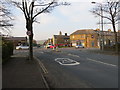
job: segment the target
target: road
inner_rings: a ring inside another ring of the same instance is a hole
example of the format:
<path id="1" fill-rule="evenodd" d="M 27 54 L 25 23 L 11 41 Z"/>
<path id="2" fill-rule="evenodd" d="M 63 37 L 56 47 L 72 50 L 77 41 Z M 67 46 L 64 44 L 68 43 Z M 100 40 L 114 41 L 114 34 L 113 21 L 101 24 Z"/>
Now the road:
<path id="1" fill-rule="evenodd" d="M 118 56 L 110 55 L 99 54 L 95 53 L 87 52 L 87 50 L 81 49 L 77 49 L 71 48 L 73 49 L 67 48 L 63 48 L 58 50 L 57 52 L 50 49 L 38 48 L 40 49 L 34 49 L 34 56 L 41 62 L 42 66 L 43 72 L 47 80 L 51 87 L 58 88 L 118 88 Z"/>

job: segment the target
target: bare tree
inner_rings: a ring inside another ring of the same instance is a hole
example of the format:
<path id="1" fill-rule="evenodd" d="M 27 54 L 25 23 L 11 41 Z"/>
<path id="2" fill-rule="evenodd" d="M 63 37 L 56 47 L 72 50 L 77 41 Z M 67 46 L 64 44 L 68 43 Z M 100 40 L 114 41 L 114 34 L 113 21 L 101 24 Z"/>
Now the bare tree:
<path id="1" fill-rule="evenodd" d="M 12 17 L 10 11 L 7 7 L 6 4 L 8 3 L 4 1 L 0 1 L 0 27 L 3 32 L 5 32 L 9 33 L 10 31 L 10 27 L 14 25 L 9 22 L 14 19 Z"/>
<path id="2" fill-rule="evenodd" d="M 101 17 L 106 19 L 110 21 L 109 23 L 111 23 L 114 31 L 114 34 L 115 38 L 114 36 L 115 40 L 115 44 L 116 52 L 118 52 L 118 46 L 117 41 L 118 43 L 117 36 L 116 25 L 120 19 L 120 17 L 117 15 L 120 13 L 120 9 L 119 11 L 118 7 L 120 3 L 120 2 L 117 2 L 117 0 L 109 0 L 105 3 L 100 5 L 98 5 L 94 8 L 92 9 L 94 10 L 91 10 L 92 13 L 98 16 L 102 16 Z M 98 13 L 101 11 L 101 9 L 104 14 Z"/>
<path id="3" fill-rule="evenodd" d="M 58 0 L 21 0 L 19 1 L 15 0 L 17 1 L 13 0 L 9 0 L 9 1 L 22 11 L 24 14 L 26 22 L 26 27 L 29 37 L 29 48 L 30 46 L 29 51 L 29 59 L 32 60 L 33 58 L 33 48 L 32 46 L 33 42 L 32 44 L 33 38 L 33 23 L 36 22 L 37 22 L 37 16 L 43 13 L 50 13 L 56 6 L 65 5 L 69 5 L 69 3 L 65 2 L 58 2 Z"/>

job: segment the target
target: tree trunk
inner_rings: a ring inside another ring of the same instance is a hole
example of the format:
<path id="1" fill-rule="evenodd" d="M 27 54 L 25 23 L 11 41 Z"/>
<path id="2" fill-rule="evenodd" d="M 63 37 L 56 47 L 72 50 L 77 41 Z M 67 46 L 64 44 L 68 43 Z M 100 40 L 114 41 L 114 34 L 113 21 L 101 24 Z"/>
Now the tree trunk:
<path id="1" fill-rule="evenodd" d="M 118 43 L 117 38 L 117 34 L 114 21 L 112 23 L 114 32 L 115 44 L 115 50 L 117 54 L 118 52 L 118 45 L 117 41 Z"/>
<path id="2" fill-rule="evenodd" d="M 27 20 L 26 27 L 28 32 L 29 30 L 31 33 L 29 36 L 29 60 L 33 60 L 33 32 L 32 21 L 31 20 Z"/>
<path id="3" fill-rule="evenodd" d="M 33 41 L 32 43 L 33 39 L 33 35 L 30 35 L 29 38 L 29 60 L 33 60 Z"/>

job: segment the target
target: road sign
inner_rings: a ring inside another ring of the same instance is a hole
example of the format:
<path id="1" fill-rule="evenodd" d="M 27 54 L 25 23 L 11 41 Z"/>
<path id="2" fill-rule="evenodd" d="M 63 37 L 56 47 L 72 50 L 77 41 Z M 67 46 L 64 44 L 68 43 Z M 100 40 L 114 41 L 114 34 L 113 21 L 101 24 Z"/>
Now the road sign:
<path id="1" fill-rule="evenodd" d="M 30 36 L 31 35 L 31 31 L 27 31 L 27 35 Z"/>

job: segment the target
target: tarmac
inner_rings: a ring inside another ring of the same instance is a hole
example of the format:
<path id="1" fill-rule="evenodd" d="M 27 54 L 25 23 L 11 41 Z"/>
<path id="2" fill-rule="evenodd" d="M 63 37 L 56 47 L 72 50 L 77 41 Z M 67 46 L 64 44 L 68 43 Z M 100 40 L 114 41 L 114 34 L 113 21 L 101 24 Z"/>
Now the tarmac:
<path id="1" fill-rule="evenodd" d="M 85 51 L 93 53 L 104 54 L 108 55 L 112 55 L 119 56 L 120 54 L 120 50 L 117 54 L 115 51 L 105 50 L 101 50 L 98 48 L 88 48 L 86 49 L 85 50 Z"/>
<path id="2" fill-rule="evenodd" d="M 11 89 L 19 89 L 17 88 L 24 89 L 40 89 L 38 90 L 42 89 L 46 89 L 49 90 L 49 87 L 46 82 L 44 76 L 42 72 L 43 72 L 41 67 L 38 61 L 39 60 L 34 60 L 30 61 L 27 59 L 28 55 L 28 51 L 27 51 L 17 50 L 19 51 L 14 51 L 14 55 L 12 56 L 11 57 L 3 66 L 2 64 L 2 89 L 4 90 L 13 88 Z M 114 52 L 102 51 L 101 51 L 97 49 L 87 49 L 87 51 L 95 53 L 99 53 L 113 55 L 113 54 L 116 55 Z"/>
<path id="3" fill-rule="evenodd" d="M 15 89 L 16 87 L 16 89 L 20 88 L 20 89 L 24 88 L 22 89 L 27 89 L 32 88 L 33 90 L 37 88 L 37 89 L 41 90 L 39 89 L 46 89 L 48 90 L 49 88 L 46 84 L 44 78 L 42 74 L 42 70 L 39 65 L 37 61 L 36 63 L 36 60 L 30 61 L 27 59 L 27 53 L 26 55 L 27 51 L 26 53 L 22 53 L 22 51 L 17 51 L 19 52 L 14 52 L 14 55 L 3 65 L 2 66 L 2 88 L 3 90 L 6 89 L 4 90 L 8 89 L 12 89 L 10 88 Z"/>

